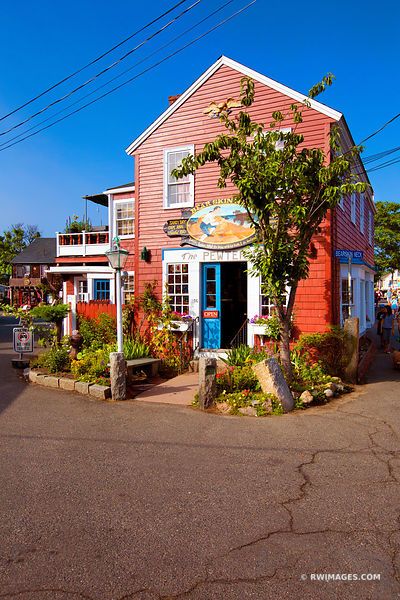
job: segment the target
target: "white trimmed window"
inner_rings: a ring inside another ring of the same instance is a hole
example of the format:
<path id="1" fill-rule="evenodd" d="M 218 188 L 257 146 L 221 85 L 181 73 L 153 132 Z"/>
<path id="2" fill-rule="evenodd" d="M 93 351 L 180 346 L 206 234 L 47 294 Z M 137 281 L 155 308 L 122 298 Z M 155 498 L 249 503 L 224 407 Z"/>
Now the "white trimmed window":
<path id="1" fill-rule="evenodd" d="M 173 263 L 167 265 L 167 285 L 169 301 L 172 310 L 182 314 L 189 314 L 189 267 L 188 263 Z"/>
<path id="2" fill-rule="evenodd" d="M 77 298 L 78 302 L 88 302 L 89 298 L 88 297 L 88 283 L 86 279 L 79 279 L 77 283 Z"/>
<path id="3" fill-rule="evenodd" d="M 343 194 L 340 198 L 338 205 L 339 205 L 342 210 L 345 210 L 344 198 Z"/>
<path id="4" fill-rule="evenodd" d="M 356 207 L 357 197 L 356 193 L 352 193 L 351 196 L 350 201 L 351 199 L 351 222 L 355 224 L 356 222 Z"/>
<path id="5" fill-rule="evenodd" d="M 360 193 L 360 232 L 364 234 L 365 228 L 365 202 L 364 193 Z"/>
<path id="6" fill-rule="evenodd" d="M 134 301 L 135 281 L 134 274 L 135 273 L 132 272 L 128 273 L 124 280 L 124 301 L 127 305 L 127 303 L 131 303 Z"/>
<path id="7" fill-rule="evenodd" d="M 171 175 L 171 171 L 181 165 L 182 159 L 194 153 L 194 146 L 187 146 L 183 147 L 170 149 L 164 151 L 164 208 L 173 208 L 190 207 L 194 206 L 194 175 L 190 175 L 177 179 Z"/>
<path id="8" fill-rule="evenodd" d="M 259 301 L 260 309 L 260 313 L 259 311 L 260 316 L 269 316 L 273 315 L 275 305 L 270 297 L 262 293 L 262 287 L 260 289 L 260 297 Z M 286 288 L 285 302 L 285 306 L 287 306 L 288 299 L 290 288 Z M 262 279 L 260 285 L 261 287 L 262 285 Z"/>
<path id="9" fill-rule="evenodd" d="M 371 246 L 373 243 L 373 226 L 374 228 L 373 214 L 371 210 L 369 210 L 368 213 L 368 241 Z"/>
<path id="10" fill-rule="evenodd" d="M 351 286 L 349 291 L 349 283 L 348 278 L 341 278 L 341 305 L 342 323 L 353 314 L 354 310 L 354 279 L 351 279 Z"/>
<path id="11" fill-rule="evenodd" d="M 134 200 L 115 200 L 114 203 L 115 225 L 115 232 L 118 237 L 133 237 L 135 232 L 134 229 L 135 220 L 134 215 Z"/>

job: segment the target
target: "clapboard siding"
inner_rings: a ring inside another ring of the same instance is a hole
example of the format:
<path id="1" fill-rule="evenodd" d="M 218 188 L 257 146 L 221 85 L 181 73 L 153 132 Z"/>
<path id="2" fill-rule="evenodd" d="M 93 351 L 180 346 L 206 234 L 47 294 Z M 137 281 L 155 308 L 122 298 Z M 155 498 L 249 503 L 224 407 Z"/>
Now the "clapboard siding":
<path id="1" fill-rule="evenodd" d="M 234 69 L 223 65 L 207 80 L 135 150 L 136 214 L 135 265 L 137 292 L 141 294 L 146 283 L 158 282 L 158 291 L 161 296 L 162 264 L 162 249 L 176 247 L 180 242 L 175 238 L 170 238 L 162 231 L 166 220 L 181 217 L 181 209 L 163 209 L 164 185 L 163 161 L 165 149 L 194 144 L 196 152 L 200 152 L 205 143 L 212 141 L 219 134 L 226 131 L 218 119 L 212 119 L 202 111 L 213 101 L 220 102 L 230 97 L 239 98 L 242 74 Z M 313 257 L 310 262 L 310 275 L 308 280 L 300 282 L 296 298 L 295 311 L 296 324 L 300 332 L 324 331 L 330 323 L 339 323 L 339 263 L 332 255 L 335 248 L 363 249 L 367 263 L 373 264 L 373 249 L 368 243 L 368 210 L 373 210 L 372 200 L 366 196 L 365 207 L 365 234 L 359 232 L 359 202 L 357 208 L 357 227 L 350 222 L 350 199 L 345 200 L 345 212 L 338 208 L 327 216 L 313 240 Z M 279 110 L 285 114 L 290 114 L 290 105 L 294 103 L 293 99 L 259 82 L 255 82 L 255 101 L 249 111 L 253 119 L 264 124 L 265 130 L 269 129 L 273 112 Z M 329 157 L 329 135 L 333 119 L 311 108 L 303 107 L 303 123 L 296 126 L 296 131 L 304 136 L 303 147 L 320 147 Z M 229 183 L 225 189 L 219 189 L 217 185 L 219 169 L 216 164 L 207 164 L 196 172 L 194 183 L 195 205 L 205 201 L 232 197 L 236 189 Z M 140 253 L 144 246 L 151 251 L 151 261 L 147 264 L 140 260 Z M 295 128 L 289 117 L 279 126 Z"/>

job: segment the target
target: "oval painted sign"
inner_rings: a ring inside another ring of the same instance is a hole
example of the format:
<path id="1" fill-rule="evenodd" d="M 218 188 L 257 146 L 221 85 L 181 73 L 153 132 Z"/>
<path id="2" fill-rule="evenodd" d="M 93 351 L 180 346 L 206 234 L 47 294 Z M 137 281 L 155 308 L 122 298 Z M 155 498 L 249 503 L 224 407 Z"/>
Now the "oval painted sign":
<path id="1" fill-rule="evenodd" d="M 221 203 L 202 207 L 192 213 L 187 222 L 187 231 L 189 235 L 195 242 L 193 245 L 197 245 L 201 247 L 214 249 L 233 248 L 247 245 L 252 242 L 255 236 L 254 228 L 245 208 L 239 204 L 231 203 Z"/>

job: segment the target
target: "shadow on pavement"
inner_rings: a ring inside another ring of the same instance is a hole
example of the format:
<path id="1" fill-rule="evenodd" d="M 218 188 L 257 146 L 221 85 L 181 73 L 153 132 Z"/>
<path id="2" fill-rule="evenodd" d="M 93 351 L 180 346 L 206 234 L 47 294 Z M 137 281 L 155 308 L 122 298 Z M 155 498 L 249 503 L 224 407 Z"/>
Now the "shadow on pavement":
<path id="1" fill-rule="evenodd" d="M 13 350 L 12 342 L 13 328 L 18 326 L 18 321 L 10 317 L 0 317 L 0 406 L 0 414 L 20 395 L 27 385 L 24 381 L 22 375 L 22 370 L 14 369 L 11 364 L 11 360 L 18 356 Z"/>

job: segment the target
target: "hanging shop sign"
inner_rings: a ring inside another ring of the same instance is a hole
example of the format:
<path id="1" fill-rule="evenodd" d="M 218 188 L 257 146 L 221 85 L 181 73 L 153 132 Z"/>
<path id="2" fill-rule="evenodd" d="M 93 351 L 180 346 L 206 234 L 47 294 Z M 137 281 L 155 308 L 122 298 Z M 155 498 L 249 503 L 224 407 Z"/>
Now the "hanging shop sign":
<path id="1" fill-rule="evenodd" d="M 33 352 L 33 332 L 26 328 L 18 327 L 13 329 L 13 348 L 15 352 L 20 353 L 29 353 Z"/>
<path id="2" fill-rule="evenodd" d="M 182 211 L 182 218 L 168 221 L 164 226 L 165 233 L 171 237 L 181 236 L 181 245 L 188 245 L 201 248 L 217 250 L 232 249 L 248 245 L 254 241 L 255 237 L 254 225 L 245 208 L 229 199 L 220 199 L 199 204 L 192 209 L 186 209 Z"/>
<path id="3" fill-rule="evenodd" d="M 182 218 L 180 219 L 175 219 L 169 220 L 164 224 L 163 229 L 166 234 L 170 237 L 183 237 L 187 236 L 187 224 L 188 218 Z"/>

